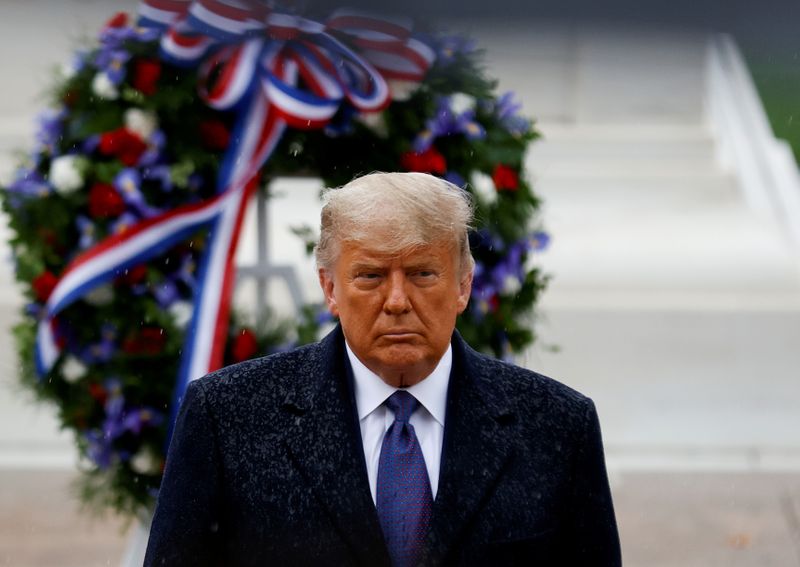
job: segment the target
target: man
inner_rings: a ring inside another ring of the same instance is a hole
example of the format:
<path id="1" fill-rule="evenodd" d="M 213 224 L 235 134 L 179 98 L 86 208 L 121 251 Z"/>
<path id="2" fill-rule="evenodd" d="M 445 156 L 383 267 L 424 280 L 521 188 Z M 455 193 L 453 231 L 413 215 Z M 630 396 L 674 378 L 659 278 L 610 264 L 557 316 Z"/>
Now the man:
<path id="1" fill-rule="evenodd" d="M 193 383 L 187 391 L 175 429 L 150 536 L 145 565 L 556 565 L 619 566 L 620 550 L 595 409 L 590 399 L 550 379 L 474 352 L 454 331 L 456 318 L 469 300 L 473 265 L 466 236 L 472 211 L 466 193 L 441 179 L 418 173 L 369 174 L 325 195 L 317 256 L 320 282 L 329 308 L 341 324 L 319 343 L 223 369 Z"/>

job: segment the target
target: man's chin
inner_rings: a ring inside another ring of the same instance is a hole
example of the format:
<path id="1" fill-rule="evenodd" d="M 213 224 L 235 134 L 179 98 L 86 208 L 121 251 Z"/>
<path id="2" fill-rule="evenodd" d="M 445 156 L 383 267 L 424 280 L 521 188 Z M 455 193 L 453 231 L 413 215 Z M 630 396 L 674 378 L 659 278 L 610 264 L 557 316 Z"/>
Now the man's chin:
<path id="1" fill-rule="evenodd" d="M 433 369 L 428 369 L 429 364 L 424 352 L 416 345 L 401 342 L 382 349 L 375 361 L 376 370 L 383 380 L 396 387 L 413 385 L 428 375 Z"/>

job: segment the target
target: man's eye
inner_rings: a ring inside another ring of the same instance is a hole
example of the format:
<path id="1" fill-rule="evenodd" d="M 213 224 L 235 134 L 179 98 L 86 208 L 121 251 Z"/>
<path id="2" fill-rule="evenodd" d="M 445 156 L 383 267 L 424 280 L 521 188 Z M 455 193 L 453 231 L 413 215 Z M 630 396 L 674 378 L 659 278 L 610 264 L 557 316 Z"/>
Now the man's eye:
<path id="1" fill-rule="evenodd" d="M 358 274 L 357 273 L 357 278 L 361 279 L 370 280 L 378 279 L 381 275 L 379 273 L 371 272 L 363 272 Z"/>
<path id="2" fill-rule="evenodd" d="M 430 279 L 436 276 L 436 272 L 435 272 L 431 270 L 420 270 L 416 272 L 413 275 L 419 278 L 426 279 Z"/>

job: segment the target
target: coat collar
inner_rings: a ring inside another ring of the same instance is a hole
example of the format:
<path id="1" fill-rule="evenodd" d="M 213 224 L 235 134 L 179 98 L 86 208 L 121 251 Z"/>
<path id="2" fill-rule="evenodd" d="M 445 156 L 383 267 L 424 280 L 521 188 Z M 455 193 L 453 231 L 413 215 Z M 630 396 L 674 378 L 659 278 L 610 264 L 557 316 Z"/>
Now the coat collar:
<path id="1" fill-rule="evenodd" d="M 303 386 L 291 391 L 282 405 L 291 418 L 285 441 L 294 463 L 302 472 L 307 482 L 327 510 L 333 522 L 358 559 L 359 564 L 388 566 L 390 563 L 374 504 L 371 497 L 353 396 L 349 380 L 342 330 L 338 327 L 317 345 L 311 346 L 305 368 L 296 374 L 296 380 L 304 382 Z"/>
<path id="2" fill-rule="evenodd" d="M 312 346 L 304 368 L 296 376 L 304 383 L 288 395 L 282 407 L 292 417 L 286 439 L 291 456 L 361 563 L 371 565 L 390 565 L 376 511 L 371 497 L 355 407 L 341 328 L 337 328 L 317 345 Z M 496 482 L 511 453 L 511 439 L 506 430 L 514 420 L 512 407 L 504 393 L 496 386 L 491 385 L 492 377 L 482 357 L 470 348 L 456 331 L 453 337 L 453 362 L 448 396 L 441 471 L 424 564 L 442 564 Z"/>
<path id="3" fill-rule="evenodd" d="M 508 398 L 493 380 L 493 376 L 483 357 L 470 348 L 456 331 L 453 338 L 453 367 L 451 376 L 439 488 L 434 507 L 426 554 L 422 564 L 438 565 L 444 563 L 447 556 L 458 542 L 468 524 L 478 511 L 500 476 L 511 455 L 514 436 L 509 434 L 509 428 L 514 422 L 514 412 Z"/>

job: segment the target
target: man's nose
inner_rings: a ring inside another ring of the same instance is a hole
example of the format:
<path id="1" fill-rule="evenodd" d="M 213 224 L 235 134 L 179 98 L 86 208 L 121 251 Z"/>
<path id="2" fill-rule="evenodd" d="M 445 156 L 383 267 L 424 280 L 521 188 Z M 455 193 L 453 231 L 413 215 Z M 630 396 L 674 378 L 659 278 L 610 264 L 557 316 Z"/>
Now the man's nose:
<path id="1" fill-rule="evenodd" d="M 388 279 L 388 288 L 387 295 L 384 306 L 384 310 L 389 314 L 401 314 L 411 310 L 411 304 L 406 289 L 407 282 L 405 274 L 401 272 L 390 272 Z"/>

